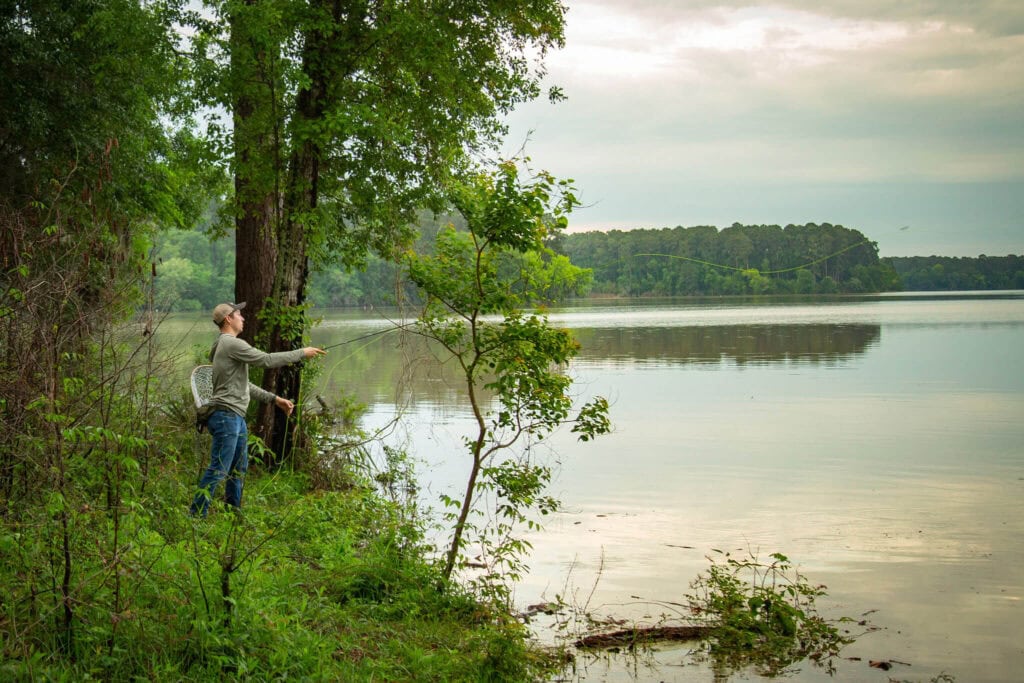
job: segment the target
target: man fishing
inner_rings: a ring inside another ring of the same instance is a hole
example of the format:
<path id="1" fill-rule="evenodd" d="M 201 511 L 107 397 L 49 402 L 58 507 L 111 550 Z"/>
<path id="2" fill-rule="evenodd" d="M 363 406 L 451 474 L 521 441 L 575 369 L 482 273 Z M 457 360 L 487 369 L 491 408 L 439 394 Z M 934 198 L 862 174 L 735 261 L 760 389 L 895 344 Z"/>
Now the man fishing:
<path id="1" fill-rule="evenodd" d="M 238 337 L 244 326 L 242 311 L 246 303 L 219 303 L 212 311 L 213 321 L 221 331 L 211 351 L 212 373 L 212 395 L 210 402 L 214 409 L 207 420 L 207 428 L 212 437 L 211 458 L 210 464 L 200 479 L 197 492 L 190 506 L 190 514 L 205 517 L 214 494 L 221 481 L 227 478 L 225 496 L 227 505 L 241 508 L 243 482 L 248 466 L 246 412 L 251 397 L 265 403 L 273 403 L 289 416 L 295 407 L 290 400 L 267 391 L 248 381 L 248 369 L 250 365 L 266 368 L 275 368 L 325 354 L 325 349 L 311 347 L 269 354 L 253 347 Z"/>

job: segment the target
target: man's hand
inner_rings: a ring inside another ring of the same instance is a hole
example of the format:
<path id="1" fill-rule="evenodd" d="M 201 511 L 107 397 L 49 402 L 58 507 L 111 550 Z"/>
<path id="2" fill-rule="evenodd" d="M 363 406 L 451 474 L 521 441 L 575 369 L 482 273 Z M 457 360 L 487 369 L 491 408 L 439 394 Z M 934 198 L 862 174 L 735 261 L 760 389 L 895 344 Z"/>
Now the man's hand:
<path id="1" fill-rule="evenodd" d="M 280 396 L 276 396 L 274 402 L 277 407 L 283 411 L 287 415 L 291 415 L 292 411 L 293 413 L 294 406 L 293 402 L 285 398 Z"/>
<path id="2" fill-rule="evenodd" d="M 321 355 L 325 355 L 326 351 L 323 349 L 315 347 L 304 347 L 303 350 L 305 358 L 310 358 Z"/>

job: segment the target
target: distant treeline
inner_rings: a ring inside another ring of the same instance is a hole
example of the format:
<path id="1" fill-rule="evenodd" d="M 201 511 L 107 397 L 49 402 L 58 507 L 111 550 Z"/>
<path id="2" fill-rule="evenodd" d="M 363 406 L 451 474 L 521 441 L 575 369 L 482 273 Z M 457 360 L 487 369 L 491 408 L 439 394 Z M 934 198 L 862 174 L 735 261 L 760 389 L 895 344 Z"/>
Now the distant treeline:
<path id="1" fill-rule="evenodd" d="M 1014 255 L 995 257 L 982 255 L 975 258 L 931 256 L 925 257 L 883 257 L 882 262 L 892 267 L 901 279 L 905 291 L 992 290 L 1015 289 L 1024 289 L 1024 256 Z"/>
<path id="2" fill-rule="evenodd" d="M 800 294 L 1024 288 L 1024 256 L 957 258 L 936 256 L 879 258 L 877 245 L 859 231 L 828 223 L 796 226 L 734 225 L 721 230 L 708 226 L 562 234 L 550 241 L 552 249 L 594 273 L 588 294 L 624 296 L 676 296 L 748 294 Z M 157 299 L 163 308 L 185 311 L 207 310 L 220 301 L 233 299 L 234 241 L 230 236 L 211 242 L 204 230 L 165 233 L 155 255 L 157 262 Z M 415 301 L 415 295 L 395 264 L 371 256 L 362 270 L 325 269 L 312 275 L 308 292 L 310 302 L 319 307 L 344 307 L 394 304 L 398 298 Z M 423 220 L 417 249 L 429 249 L 434 234 L 445 219 Z"/>
<path id="3" fill-rule="evenodd" d="M 709 226 L 580 233 L 564 235 L 553 246 L 566 254 L 574 264 L 593 270 L 592 293 L 625 296 L 725 295 L 736 294 L 804 294 L 890 291 L 900 289 L 900 280 L 893 268 L 879 260 L 877 245 L 856 230 L 826 223 L 801 225 L 733 225 L 722 230 Z"/>

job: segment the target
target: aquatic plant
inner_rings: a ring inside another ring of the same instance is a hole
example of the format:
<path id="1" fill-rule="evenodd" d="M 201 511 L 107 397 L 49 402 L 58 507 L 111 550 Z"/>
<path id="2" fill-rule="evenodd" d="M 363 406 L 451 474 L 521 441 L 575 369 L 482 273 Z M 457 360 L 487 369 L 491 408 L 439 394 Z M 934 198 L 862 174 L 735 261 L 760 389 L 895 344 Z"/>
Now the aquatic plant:
<path id="1" fill-rule="evenodd" d="M 708 558 L 712 565 L 690 584 L 693 593 L 686 595 L 691 611 L 712 628 L 707 643 L 709 657 L 716 668 L 727 671 L 751 667 L 763 675 L 776 676 L 796 663 L 806 660 L 834 672 L 834 661 L 843 647 L 854 639 L 817 613 L 815 600 L 826 595 L 826 586 L 812 584 L 794 567 L 789 558 L 778 552 L 770 554 L 768 562 L 761 561 L 755 552 L 740 560 L 727 552 L 715 550 L 716 556 Z M 838 622 L 853 621 L 843 616 Z"/>

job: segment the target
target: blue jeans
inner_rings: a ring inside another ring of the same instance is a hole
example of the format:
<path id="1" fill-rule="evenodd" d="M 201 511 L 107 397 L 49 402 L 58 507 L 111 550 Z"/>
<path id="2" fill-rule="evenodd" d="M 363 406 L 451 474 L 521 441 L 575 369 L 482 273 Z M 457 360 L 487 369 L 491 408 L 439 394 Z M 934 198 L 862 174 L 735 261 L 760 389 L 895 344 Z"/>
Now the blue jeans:
<path id="1" fill-rule="evenodd" d="M 243 482 L 248 466 L 247 443 L 247 428 L 244 418 L 231 411 L 218 409 L 209 418 L 207 428 L 212 437 L 211 460 L 198 485 L 198 489 L 190 508 L 190 514 L 206 516 L 210 503 L 221 481 L 227 478 L 225 495 L 226 503 L 237 508 L 241 507 Z"/>

